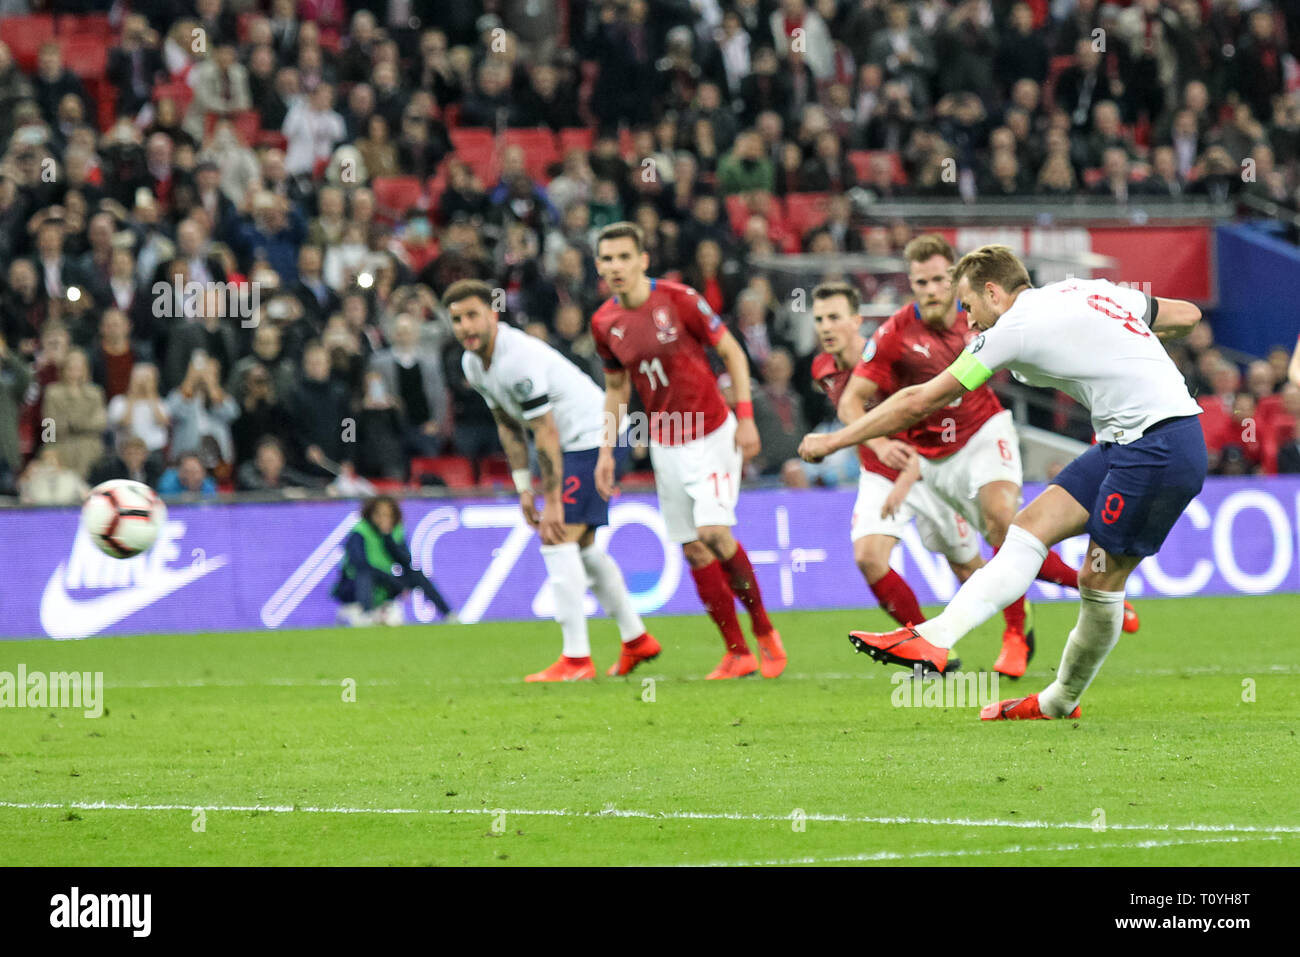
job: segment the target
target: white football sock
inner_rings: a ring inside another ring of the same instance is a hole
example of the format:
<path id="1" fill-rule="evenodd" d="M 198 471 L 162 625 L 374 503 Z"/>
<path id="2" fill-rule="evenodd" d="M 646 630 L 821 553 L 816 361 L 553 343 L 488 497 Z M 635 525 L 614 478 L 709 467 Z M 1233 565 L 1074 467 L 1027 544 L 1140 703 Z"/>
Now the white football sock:
<path id="1" fill-rule="evenodd" d="M 640 615 L 634 609 L 620 568 L 604 549 L 594 544 L 581 550 L 581 559 L 587 573 L 592 591 L 607 614 L 616 620 L 622 642 L 630 642 L 646 632 Z"/>
<path id="2" fill-rule="evenodd" d="M 564 655 L 573 658 L 584 658 L 590 656 L 587 622 L 584 610 L 587 577 L 577 543 L 569 542 L 558 545 L 543 545 L 540 549 L 547 571 L 555 608 L 554 615 L 562 630 Z"/>
<path id="3" fill-rule="evenodd" d="M 1070 713 L 1099 670 L 1105 658 L 1118 641 L 1123 623 L 1125 593 L 1100 591 L 1080 586 L 1081 605 L 1077 624 L 1069 635 L 1055 681 L 1038 696 L 1040 708 L 1048 717 L 1062 717 Z"/>
<path id="4" fill-rule="evenodd" d="M 1048 552 L 1047 546 L 1031 533 L 1013 524 L 1008 530 L 1004 544 L 989 562 L 976 571 L 962 586 L 940 615 L 917 626 L 915 630 L 934 646 L 950 649 L 965 635 L 988 620 L 1025 593 L 1034 580 Z"/>

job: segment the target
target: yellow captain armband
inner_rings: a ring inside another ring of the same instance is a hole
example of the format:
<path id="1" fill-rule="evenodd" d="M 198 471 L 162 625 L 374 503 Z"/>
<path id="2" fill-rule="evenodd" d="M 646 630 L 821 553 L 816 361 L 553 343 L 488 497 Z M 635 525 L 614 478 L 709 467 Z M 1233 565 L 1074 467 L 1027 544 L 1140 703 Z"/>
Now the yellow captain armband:
<path id="1" fill-rule="evenodd" d="M 947 369 L 961 384 L 967 391 L 972 391 L 985 383 L 993 374 L 973 353 L 963 351 Z"/>

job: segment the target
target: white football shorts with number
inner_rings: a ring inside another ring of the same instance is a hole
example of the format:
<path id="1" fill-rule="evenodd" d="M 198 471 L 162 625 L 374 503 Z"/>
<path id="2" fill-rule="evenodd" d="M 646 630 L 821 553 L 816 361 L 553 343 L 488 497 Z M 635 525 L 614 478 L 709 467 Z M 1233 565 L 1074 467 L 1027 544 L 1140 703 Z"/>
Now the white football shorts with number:
<path id="1" fill-rule="evenodd" d="M 1004 410 L 989 418 L 969 439 L 965 445 L 952 455 L 941 458 L 919 457 L 923 483 L 977 528 L 986 534 L 978 499 L 980 489 L 995 481 L 1008 481 L 1020 488 L 1023 478 L 1018 436 L 1010 410 Z"/>
<path id="2" fill-rule="evenodd" d="M 964 564 L 974 559 L 979 551 L 978 540 L 969 522 L 941 500 L 922 482 L 916 482 L 892 517 L 882 517 L 882 509 L 894 483 L 882 475 L 862 469 L 860 473 L 858 491 L 852 518 L 851 539 L 855 541 L 869 535 L 882 535 L 901 539 L 908 523 L 914 519 L 923 544 L 929 551 L 941 554 L 955 564 Z"/>
<path id="3" fill-rule="evenodd" d="M 742 471 L 742 453 L 736 446 L 737 421 L 733 413 L 714 431 L 697 439 L 677 445 L 664 445 L 651 441 L 649 447 L 651 462 L 654 471 L 659 508 L 665 522 L 668 540 L 681 544 L 698 539 L 698 528 L 708 526 L 734 526 Z"/>

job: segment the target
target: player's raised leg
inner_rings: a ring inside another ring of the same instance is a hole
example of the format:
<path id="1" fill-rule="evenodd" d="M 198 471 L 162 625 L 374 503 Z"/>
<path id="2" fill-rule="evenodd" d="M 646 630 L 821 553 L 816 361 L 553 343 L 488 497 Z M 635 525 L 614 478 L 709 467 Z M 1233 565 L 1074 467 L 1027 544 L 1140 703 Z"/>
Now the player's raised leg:
<path id="1" fill-rule="evenodd" d="M 634 607 L 620 568 L 610 555 L 599 545 L 594 542 L 594 532 L 588 532 L 581 549 L 581 556 L 591 590 L 607 614 L 614 619 L 619 630 L 622 645 L 619 660 L 606 672 L 610 676 L 628 675 L 639 663 L 657 658 L 662 649 L 655 638 L 647 632 L 641 617 Z"/>
<path id="2" fill-rule="evenodd" d="M 909 667 L 919 664 L 926 668 L 941 671 L 947 666 L 950 649 L 967 633 L 985 622 L 1025 593 L 1037 574 L 1049 546 L 1082 531 L 1088 519 L 1088 511 L 1060 486 L 1052 485 L 1018 514 L 997 554 L 966 581 L 942 613 L 918 626 L 883 634 L 855 632 L 865 651 L 880 660 Z"/>

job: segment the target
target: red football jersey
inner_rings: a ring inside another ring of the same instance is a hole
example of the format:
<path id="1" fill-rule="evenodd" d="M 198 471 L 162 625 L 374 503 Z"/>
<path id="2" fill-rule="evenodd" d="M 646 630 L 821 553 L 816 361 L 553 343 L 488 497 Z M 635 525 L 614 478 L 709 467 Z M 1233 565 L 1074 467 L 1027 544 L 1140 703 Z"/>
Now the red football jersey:
<path id="1" fill-rule="evenodd" d="M 833 356 L 823 352 L 814 358 L 811 369 L 812 377 L 817 386 L 827 394 L 834 408 L 838 409 L 840 399 L 853 373 L 853 368 L 838 369 Z M 864 444 L 858 444 L 857 451 L 861 466 L 866 471 L 882 475 L 892 481 L 897 479 L 899 472 L 886 466 L 873 451 Z"/>
<path id="2" fill-rule="evenodd" d="M 638 309 L 626 309 L 615 296 L 603 304 L 592 317 L 591 326 L 595 346 L 608 371 L 627 370 L 650 417 L 650 437 L 659 444 L 677 444 L 712 433 L 726 422 L 729 411 L 709 362 L 707 347 L 716 346 L 726 331 L 720 319 L 697 291 L 681 283 L 652 279 L 650 296 Z M 694 413 L 702 414 L 702 433 L 683 427 Z"/>
<path id="3" fill-rule="evenodd" d="M 886 396 L 908 386 L 925 382 L 947 369 L 979 331 L 970 325 L 967 313 L 960 310 L 951 329 L 933 329 L 921 319 L 918 306 L 914 303 L 902 308 L 887 320 L 873 335 L 852 374 L 874 381 Z M 908 429 L 904 439 L 926 458 L 942 458 L 958 452 L 984 423 L 1004 408 L 987 383 Z M 943 441 L 946 430 L 952 435 L 952 441 Z"/>

